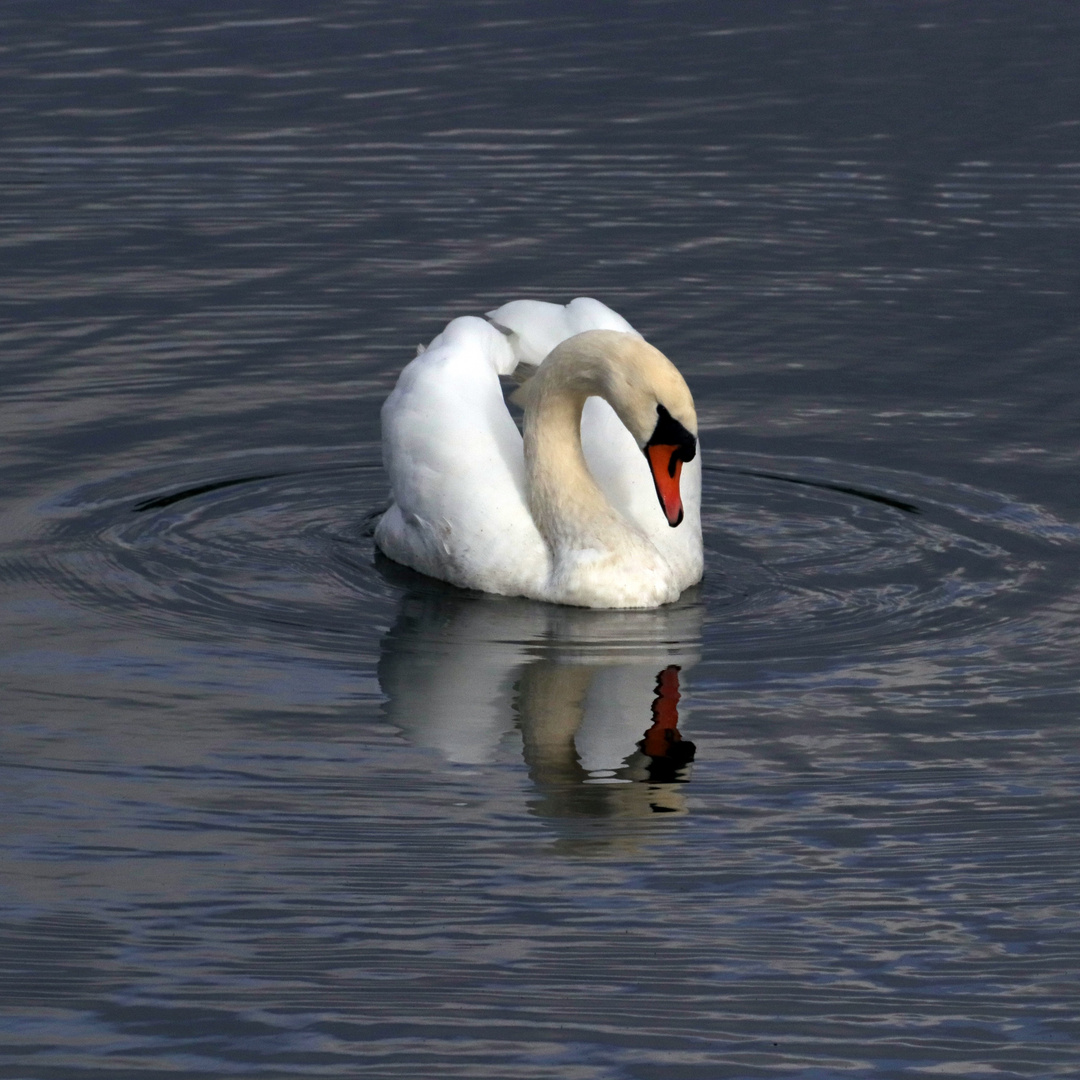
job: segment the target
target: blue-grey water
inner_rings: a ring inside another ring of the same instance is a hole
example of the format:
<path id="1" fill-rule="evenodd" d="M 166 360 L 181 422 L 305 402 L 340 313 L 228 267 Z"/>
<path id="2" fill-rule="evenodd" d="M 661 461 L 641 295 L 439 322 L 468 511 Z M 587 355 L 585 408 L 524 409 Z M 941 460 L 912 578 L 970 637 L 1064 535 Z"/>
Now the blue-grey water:
<path id="1" fill-rule="evenodd" d="M 0 1076 L 6 1080 L 332 1077 L 524 1080 L 820 1080 L 844 1077 L 1066 1077 L 1080 1072 L 1080 485 L 1080 12 L 1043 0 L 694 3 L 493 0 L 37 4 L 0 6 Z M 581 294 L 605 300 L 676 361 L 695 392 L 702 422 L 707 577 L 675 606 L 651 613 L 589 612 L 460 593 L 375 556 L 369 521 L 388 496 L 379 461 L 378 408 L 404 362 L 450 318 L 525 296 L 564 302 Z"/>

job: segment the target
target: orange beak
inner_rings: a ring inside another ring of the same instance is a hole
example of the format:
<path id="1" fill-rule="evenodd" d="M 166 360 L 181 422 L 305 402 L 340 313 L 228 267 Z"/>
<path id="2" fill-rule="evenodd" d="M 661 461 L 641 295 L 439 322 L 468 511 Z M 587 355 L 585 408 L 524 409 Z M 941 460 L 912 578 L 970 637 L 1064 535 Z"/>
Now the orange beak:
<path id="1" fill-rule="evenodd" d="M 657 494 L 669 525 L 674 527 L 680 524 L 683 518 L 683 510 L 679 482 L 683 463 L 679 446 L 650 444 L 645 447 L 645 452 L 652 474 Z"/>

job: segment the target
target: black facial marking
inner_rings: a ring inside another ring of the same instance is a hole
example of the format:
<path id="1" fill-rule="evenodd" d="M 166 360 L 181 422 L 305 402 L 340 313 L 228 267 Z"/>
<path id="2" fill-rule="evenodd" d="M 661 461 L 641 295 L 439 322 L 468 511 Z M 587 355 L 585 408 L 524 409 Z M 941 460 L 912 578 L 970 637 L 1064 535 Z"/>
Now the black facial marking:
<path id="1" fill-rule="evenodd" d="M 696 439 L 680 422 L 673 418 L 663 404 L 657 404 L 658 419 L 655 429 L 646 446 L 658 445 L 679 447 L 677 453 L 672 455 L 669 465 L 669 475 L 674 476 L 676 460 L 691 461 L 696 455 Z"/>

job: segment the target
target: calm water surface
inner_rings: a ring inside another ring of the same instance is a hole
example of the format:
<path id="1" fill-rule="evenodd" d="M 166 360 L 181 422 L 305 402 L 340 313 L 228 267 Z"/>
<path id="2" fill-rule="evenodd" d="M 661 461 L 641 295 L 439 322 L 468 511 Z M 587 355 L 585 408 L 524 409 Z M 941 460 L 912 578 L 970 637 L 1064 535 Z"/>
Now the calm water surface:
<path id="1" fill-rule="evenodd" d="M 1038 2 L 528 4 L 524 0 L 146 5 L 119 0 L 65 10 L 14 2 L 0 9 L 0 686 L 3 690 L 0 863 L 0 1078 L 40 1080 L 321 1076 L 596 1080 L 1075 1075 L 1080 1066 L 1079 800 L 1080 454 L 1080 19 L 1068 5 Z M 580 294 L 604 299 L 679 363 L 696 394 L 703 426 L 707 578 L 676 605 L 652 613 L 586 612 L 462 593 L 395 567 L 373 553 L 369 519 L 387 500 L 378 452 L 378 408 L 402 364 L 450 318 L 523 296 L 564 301 Z"/>

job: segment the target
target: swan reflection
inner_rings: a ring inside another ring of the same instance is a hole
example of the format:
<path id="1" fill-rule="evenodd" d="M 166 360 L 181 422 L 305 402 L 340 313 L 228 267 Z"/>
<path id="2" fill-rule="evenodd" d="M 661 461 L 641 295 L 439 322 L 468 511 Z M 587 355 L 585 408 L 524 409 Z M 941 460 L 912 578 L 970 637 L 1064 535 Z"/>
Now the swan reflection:
<path id="1" fill-rule="evenodd" d="M 451 764 L 480 765 L 493 761 L 506 738 L 519 731 L 525 761 L 539 794 L 534 809 L 545 816 L 642 815 L 686 810 L 678 785 L 688 777 L 695 746 L 680 733 L 680 680 L 699 658 L 702 609 L 692 595 L 675 605 L 647 611 L 595 611 L 468 593 L 412 576 L 394 625 L 383 638 L 378 673 L 388 719 L 416 745 L 436 750 Z"/>

